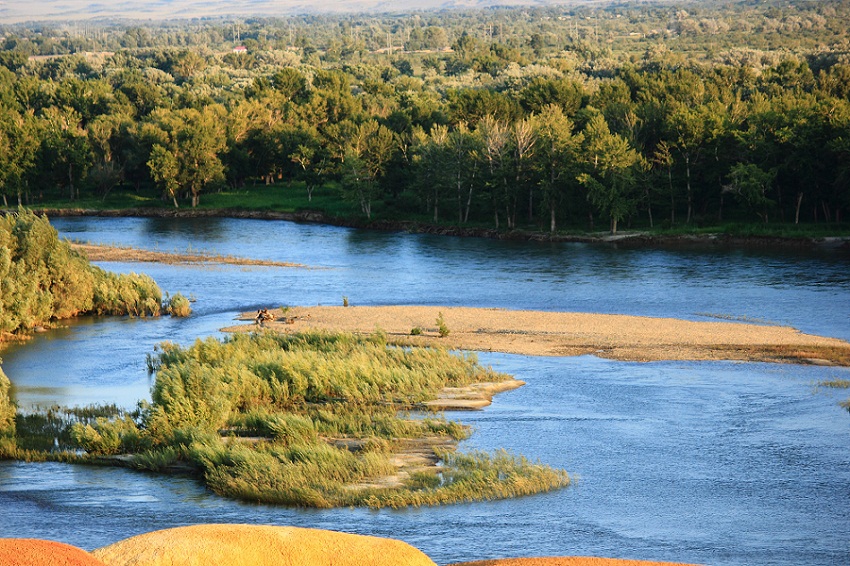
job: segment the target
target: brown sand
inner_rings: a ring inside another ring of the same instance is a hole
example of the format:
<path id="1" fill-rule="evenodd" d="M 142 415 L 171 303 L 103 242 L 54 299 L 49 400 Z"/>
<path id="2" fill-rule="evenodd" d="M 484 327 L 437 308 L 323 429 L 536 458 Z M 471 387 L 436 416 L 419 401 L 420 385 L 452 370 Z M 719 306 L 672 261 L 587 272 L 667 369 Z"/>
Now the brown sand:
<path id="1" fill-rule="evenodd" d="M 448 566 L 688 566 L 683 564 L 663 562 L 656 562 L 636 560 L 601 558 L 597 557 L 548 557 L 544 558 L 515 558 L 478 561 L 452 564 Z"/>
<path id="2" fill-rule="evenodd" d="M 636 361 L 685 360 L 736 360 L 782 362 L 850 366 L 850 343 L 837 339 L 804 334 L 793 328 L 728 322 L 691 322 L 677 319 L 598 314 L 507 310 L 457 307 L 390 306 L 372 307 L 293 307 L 285 312 L 274 311 L 276 320 L 263 325 L 276 331 L 291 332 L 311 329 L 371 333 L 378 329 L 386 333 L 392 340 L 415 345 L 443 345 L 452 349 L 501 352 L 539 356 L 567 356 L 591 354 L 606 358 Z M 450 333 L 444 338 L 439 337 L 436 320 L 441 313 Z M 256 329 L 257 325 L 244 325 L 223 329 L 227 331 L 248 331 Z M 419 327 L 423 335 L 410 336 L 411 329 Z M 254 313 L 246 313 L 241 320 L 253 320 Z"/>
<path id="3" fill-rule="evenodd" d="M 217 565 L 264 566 L 435 566 L 434 562 L 416 548 L 397 540 L 311 529 L 271 526 L 213 524 L 175 528 L 139 535 L 96 550 L 91 553 L 110 566 L 213 566 Z"/>
<path id="4" fill-rule="evenodd" d="M 236 257 L 196 253 L 171 253 L 146 250 L 135 248 L 76 243 L 71 243 L 71 247 L 82 254 L 90 261 L 119 262 L 153 262 L 173 265 L 180 264 L 222 264 L 250 266 L 301 267 L 307 267 L 302 264 Z"/>
<path id="5" fill-rule="evenodd" d="M 0 566 L 105 566 L 103 562 L 81 549 L 70 545 L 46 540 L 28 539 L 0 539 Z"/>

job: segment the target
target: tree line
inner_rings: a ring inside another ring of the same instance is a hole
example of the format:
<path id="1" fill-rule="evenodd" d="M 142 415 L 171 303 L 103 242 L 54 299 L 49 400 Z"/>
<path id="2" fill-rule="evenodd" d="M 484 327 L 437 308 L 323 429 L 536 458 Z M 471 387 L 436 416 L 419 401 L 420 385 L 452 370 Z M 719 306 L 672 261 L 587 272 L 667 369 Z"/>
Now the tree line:
<path id="1" fill-rule="evenodd" d="M 339 21 L 314 24 L 325 44 L 277 47 L 256 40 L 247 52 L 215 51 L 205 45 L 132 47 L 98 55 L 29 59 L 20 36 L 0 56 L 0 190 L 4 204 L 34 204 L 59 197 L 71 202 L 95 195 L 106 197 L 114 190 L 156 189 L 172 206 L 198 205 L 204 193 L 256 183 L 293 182 L 310 197 L 318 186 L 333 187 L 339 198 L 355 202 L 365 218 L 390 215 L 510 229 L 530 225 L 553 231 L 566 226 L 618 228 L 621 222 L 668 225 L 717 223 L 727 220 L 840 223 L 850 200 L 850 62 L 840 49 L 771 51 L 752 61 L 679 51 L 670 38 L 648 42 L 643 53 L 621 53 L 589 43 L 587 23 L 569 28 L 573 18 L 541 18 L 550 34 L 527 33 L 517 40 L 519 23 L 505 31 L 490 24 L 487 33 L 453 32 L 451 22 L 420 17 L 407 33 L 411 51 L 350 52 L 333 42 L 339 33 L 362 42 L 358 29 Z M 850 13 L 847 2 L 830 2 L 813 12 L 810 5 L 772 14 L 783 24 L 832 31 L 834 42 L 848 41 L 834 26 Z M 683 27 L 684 16 L 678 12 L 666 27 L 684 40 L 711 26 Z M 629 9 L 633 23 L 660 17 L 657 6 Z M 719 41 L 734 45 L 740 24 L 714 30 Z M 437 48 L 453 38 L 449 50 L 428 51 L 432 40 Z M 616 11 L 602 12 L 617 30 Z M 482 11 L 479 24 L 493 15 Z M 802 24 L 801 13 L 816 23 Z M 757 37 L 774 37 L 772 28 Z"/>

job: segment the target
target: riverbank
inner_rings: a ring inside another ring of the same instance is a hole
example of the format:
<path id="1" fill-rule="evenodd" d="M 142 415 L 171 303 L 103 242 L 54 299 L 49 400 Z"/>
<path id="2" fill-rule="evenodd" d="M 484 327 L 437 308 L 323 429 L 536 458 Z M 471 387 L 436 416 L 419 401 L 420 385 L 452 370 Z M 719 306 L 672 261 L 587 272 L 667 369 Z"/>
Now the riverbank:
<path id="1" fill-rule="evenodd" d="M 120 217 L 165 218 L 238 218 L 264 220 L 278 220 L 372 230 L 483 238 L 514 241 L 600 243 L 624 247 L 705 246 L 776 248 L 821 248 L 850 250 L 850 236 L 786 236 L 769 233 L 730 234 L 719 231 L 672 232 L 668 234 L 662 232 L 622 231 L 613 235 L 607 232 L 554 233 L 519 229 L 509 230 L 478 227 L 439 225 L 407 220 L 372 220 L 332 216 L 316 210 L 310 210 L 291 212 L 225 208 L 204 208 L 186 209 L 139 207 L 122 209 L 60 208 L 32 208 L 35 213 L 51 217 L 79 217 L 84 216 L 113 218 Z"/>
<path id="2" fill-rule="evenodd" d="M 369 334 L 379 329 L 395 342 L 413 345 L 439 345 L 447 348 L 486 352 L 490 351 L 535 356 L 573 356 L 590 354 L 605 358 L 630 361 L 699 360 L 731 360 L 850 366 L 850 343 L 838 339 L 804 334 L 790 327 L 768 326 L 730 322 L 697 322 L 675 319 L 603 314 L 552 312 L 455 307 L 406 306 L 355 307 L 316 306 L 271 311 L 276 319 L 262 324 L 267 328 L 288 333 L 308 330 L 339 331 Z M 257 324 L 244 324 L 223 329 L 227 331 L 250 331 L 257 328 Z M 441 336 L 437 318 L 442 317 L 448 335 Z M 252 321 L 257 313 L 244 313 L 239 320 Z"/>

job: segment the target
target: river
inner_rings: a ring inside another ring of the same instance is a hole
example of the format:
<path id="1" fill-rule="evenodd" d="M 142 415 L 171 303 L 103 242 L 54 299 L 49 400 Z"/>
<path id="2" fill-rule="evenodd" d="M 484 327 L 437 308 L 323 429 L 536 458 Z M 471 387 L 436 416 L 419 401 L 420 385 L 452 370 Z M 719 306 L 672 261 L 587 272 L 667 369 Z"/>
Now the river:
<path id="1" fill-rule="evenodd" d="M 438 563 L 510 556 L 593 555 L 715 564 L 847 564 L 850 554 L 850 415 L 838 405 L 850 392 L 817 386 L 823 380 L 850 379 L 848 369 L 752 363 L 710 362 L 626 363 L 590 357 L 550 358 L 481 354 L 479 360 L 528 382 L 525 387 L 499 396 L 485 411 L 446 414 L 475 428 L 461 450 L 503 448 L 569 471 L 577 481 L 565 490 L 519 499 L 404 510 L 310 510 L 242 504 L 217 497 L 195 482 L 118 469 L 0 462 L 0 536 L 48 538 L 90 549 L 150 530 L 204 522 L 230 522 L 303 526 L 398 538 L 419 547 Z M 417 304 L 612 313 L 791 325 L 805 332 L 850 339 L 850 256 L 835 250 L 740 250 L 711 246 L 680 249 L 619 249 L 613 245 L 525 243 L 377 232 L 275 221 L 220 219 L 142 219 L 66 218 L 53 221 L 63 236 L 76 240 L 176 252 L 188 250 L 301 263 L 301 268 L 102 263 L 107 270 L 148 272 L 164 289 L 194 297 L 194 315 L 187 319 L 84 318 L 2 353 L 19 407 L 110 402 L 129 407 L 150 395 L 144 357 L 162 340 L 188 344 L 197 337 L 215 335 L 240 312 L 287 305 L 341 304 L 344 296 L 354 305 Z"/>

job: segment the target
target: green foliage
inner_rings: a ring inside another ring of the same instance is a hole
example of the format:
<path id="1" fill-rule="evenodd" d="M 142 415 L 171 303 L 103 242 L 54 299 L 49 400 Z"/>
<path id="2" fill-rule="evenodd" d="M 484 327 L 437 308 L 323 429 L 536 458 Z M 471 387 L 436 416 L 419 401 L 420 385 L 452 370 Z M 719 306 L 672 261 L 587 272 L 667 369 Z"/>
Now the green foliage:
<path id="1" fill-rule="evenodd" d="M 411 476 L 407 490 L 372 490 L 365 503 L 374 508 L 432 505 L 480 500 L 489 500 L 516 497 L 558 489 L 570 485 L 570 478 L 566 473 L 540 464 L 533 464 L 523 457 L 514 455 L 502 450 L 492 454 L 476 452 L 466 454 L 454 453 L 442 453 L 443 462 L 442 477 L 428 477 L 426 472 Z"/>
<path id="2" fill-rule="evenodd" d="M 422 329 L 419 327 L 415 327 L 411 329 L 410 334 L 410 335 L 414 336 L 418 336 L 422 334 Z"/>
<path id="3" fill-rule="evenodd" d="M 436 320 L 437 327 L 438 329 L 438 333 L 440 337 L 446 337 L 450 334 L 450 330 L 444 320 L 442 312 L 438 312 L 438 316 Z"/>
<path id="4" fill-rule="evenodd" d="M 141 275 L 115 275 L 92 265 L 84 258 L 72 250 L 67 242 L 60 240 L 56 231 L 45 218 L 24 210 L 0 218 L 0 339 L 5 335 L 25 333 L 36 327 L 49 325 L 51 321 L 87 313 L 116 315 L 127 314 L 138 316 L 158 315 L 160 311 L 161 292 L 151 278 Z"/>
<path id="5" fill-rule="evenodd" d="M 507 378 L 477 364 L 475 357 L 450 354 L 446 350 L 392 346 L 380 335 L 365 337 L 348 334 L 307 333 L 290 335 L 267 333 L 233 335 L 222 342 L 211 338 L 184 349 L 169 343 L 160 345 L 158 355 L 149 357 L 149 368 L 156 373 L 152 405 L 144 411 L 144 442 L 154 447 L 134 457 L 134 466 L 155 470 L 170 469 L 181 463 L 201 470 L 207 484 L 217 493 L 252 501 L 308 506 L 433 504 L 472 499 L 503 497 L 567 485 L 562 472 L 499 455 L 472 457 L 486 472 L 483 480 L 476 480 L 475 464 L 462 459 L 451 460 L 442 482 L 421 474 L 401 490 L 368 487 L 397 471 L 389 459 L 399 448 L 399 439 L 419 439 L 427 445 L 429 437 L 464 439 L 469 429 L 441 418 L 406 418 L 398 411 L 409 410 L 434 397 L 441 388 Z M 116 441 L 102 442 L 104 422 L 98 421 L 91 427 L 75 426 L 73 432 L 93 450 L 115 449 Z M 100 437 L 91 433 L 99 426 Z"/>
<path id="6" fill-rule="evenodd" d="M 771 0 L 761 3 L 727 3 L 665 12 L 652 5 L 508 8 L 495 23 L 487 10 L 447 11 L 411 19 L 401 14 L 379 16 L 366 25 L 336 16 L 296 18 L 298 25 L 259 20 L 246 23 L 250 54 L 234 54 L 220 23 L 122 28 L 98 38 L 20 26 L 6 39 L 0 77 L 0 196 L 7 207 L 11 198 L 19 204 L 109 208 L 181 206 L 319 212 L 335 221 L 358 224 L 398 220 L 524 231 L 594 230 L 595 215 L 636 228 L 684 224 L 693 229 L 731 221 L 822 224 L 835 231 L 845 224 L 850 174 L 847 38 L 850 10 L 841 0 L 787 5 Z M 404 28 L 405 54 L 380 52 Z M 45 61 L 28 61 L 30 53 L 57 56 Z M 103 52 L 86 60 L 72 51 Z M 468 30 L 487 29 L 486 40 Z"/>
<path id="7" fill-rule="evenodd" d="M 74 423 L 70 430 L 71 439 L 76 446 L 94 455 L 112 455 L 134 449 L 139 445 L 140 433 L 134 421 L 127 415 L 122 418 L 108 419 L 104 417 L 98 417 L 93 424 Z"/>
<path id="8" fill-rule="evenodd" d="M 164 472 L 180 463 L 188 460 L 187 451 L 181 447 L 174 447 L 168 446 L 143 451 L 133 455 L 132 466 L 138 469 L 155 472 Z"/>
<path id="9" fill-rule="evenodd" d="M 6 376 L 0 367 L 0 458 L 9 456 L 14 449 L 15 445 L 16 421 L 15 422 L 16 408 L 11 400 L 10 393 L 11 384 Z"/>
<path id="10" fill-rule="evenodd" d="M 190 300 L 180 293 L 177 293 L 167 299 L 166 303 L 165 310 L 169 315 L 179 317 L 188 317 L 191 313 Z"/>

